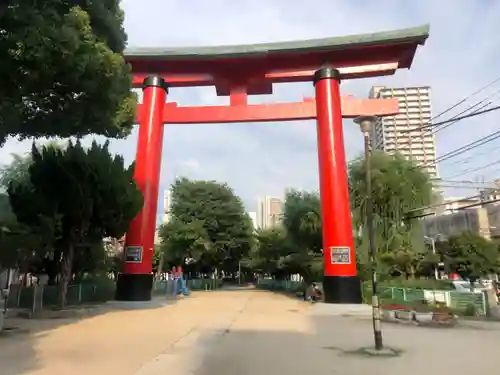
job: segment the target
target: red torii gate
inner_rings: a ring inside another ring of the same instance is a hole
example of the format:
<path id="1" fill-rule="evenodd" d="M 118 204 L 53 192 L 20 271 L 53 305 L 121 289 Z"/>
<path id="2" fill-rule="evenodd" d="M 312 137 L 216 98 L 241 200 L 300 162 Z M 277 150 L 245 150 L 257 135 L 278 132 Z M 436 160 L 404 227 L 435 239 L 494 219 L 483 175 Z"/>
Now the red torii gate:
<path id="1" fill-rule="evenodd" d="M 346 165 L 341 117 L 352 118 L 364 115 L 386 116 L 398 113 L 398 100 L 361 100 L 348 96 L 340 98 L 339 84 L 341 80 L 394 74 L 397 69 L 410 67 L 418 45 L 423 45 L 428 37 L 428 26 L 414 28 L 371 34 L 293 42 L 200 48 L 180 48 L 176 49 L 148 48 L 126 51 L 125 58 L 132 68 L 133 85 L 144 89 L 143 103 L 138 106 L 137 121 L 140 126 L 134 179 L 144 195 L 144 205 L 140 213 L 132 222 L 126 237 L 124 268 L 118 279 L 116 296 L 117 300 L 134 301 L 150 300 L 153 279 L 152 264 L 164 124 L 223 123 L 304 120 L 317 119 L 318 150 L 324 256 L 324 287 L 325 301 L 332 303 L 361 303 L 360 283 L 357 277 L 351 215 L 349 204 Z M 229 106 L 179 106 L 175 103 L 165 103 L 169 87 L 215 86 L 218 96 L 230 96 Z M 247 104 L 248 95 L 272 94 L 273 83 L 300 82 L 314 81 L 316 97 L 293 103 Z"/>

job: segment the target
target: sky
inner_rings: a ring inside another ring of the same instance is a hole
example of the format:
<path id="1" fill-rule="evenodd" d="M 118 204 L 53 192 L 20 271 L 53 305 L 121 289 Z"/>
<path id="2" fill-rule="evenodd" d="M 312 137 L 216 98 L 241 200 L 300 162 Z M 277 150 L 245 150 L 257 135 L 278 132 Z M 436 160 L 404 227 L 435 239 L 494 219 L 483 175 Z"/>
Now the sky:
<path id="1" fill-rule="evenodd" d="M 417 51 L 411 70 L 399 71 L 393 76 L 343 82 L 341 88 L 343 95 L 350 94 L 362 98 L 367 96 L 371 85 L 399 86 L 418 85 L 431 86 L 433 115 L 468 97 L 467 101 L 441 118 L 445 119 L 490 95 L 494 105 L 500 105 L 500 81 L 475 96 L 470 95 L 500 76 L 500 37 L 495 36 L 500 15 L 500 1 L 434 0 L 405 1 L 401 0 L 180 0 L 122 0 L 129 47 L 164 47 L 245 44 L 299 40 L 375 32 L 431 24 L 429 41 Z M 285 188 L 318 190 L 318 177 L 315 124 L 311 121 L 253 124 L 186 125 L 166 125 L 164 135 L 160 190 L 168 189 L 176 176 L 227 182 L 243 200 L 247 209 L 256 210 L 256 197 L 264 195 L 283 196 Z M 500 177 L 500 164 L 474 172 L 469 171 L 500 159 L 494 151 L 500 146 L 500 139 L 438 165 L 441 178 L 448 179 L 459 174 L 454 180 L 491 180 Z M 500 129 L 500 111 L 459 122 L 436 134 L 438 156 Z M 209 105 L 227 103 L 227 98 L 217 97 L 213 88 L 179 88 L 170 90 L 168 101 L 174 101 L 181 105 Z M 297 101 L 314 94 L 312 84 L 275 85 L 273 95 L 251 100 L 268 101 Z M 347 156 L 350 160 L 362 151 L 362 138 L 358 127 L 350 120 L 344 120 L 344 133 Z M 111 150 L 123 155 L 129 163 L 136 157 L 137 127 L 130 138 L 112 141 Z M 31 141 L 20 142 L 10 139 L 0 150 L 0 164 L 10 163 L 12 153 L 23 153 L 29 150 Z M 461 189 L 446 189 L 447 196 L 472 195 L 477 191 Z M 161 192 L 158 209 L 163 209 Z"/>

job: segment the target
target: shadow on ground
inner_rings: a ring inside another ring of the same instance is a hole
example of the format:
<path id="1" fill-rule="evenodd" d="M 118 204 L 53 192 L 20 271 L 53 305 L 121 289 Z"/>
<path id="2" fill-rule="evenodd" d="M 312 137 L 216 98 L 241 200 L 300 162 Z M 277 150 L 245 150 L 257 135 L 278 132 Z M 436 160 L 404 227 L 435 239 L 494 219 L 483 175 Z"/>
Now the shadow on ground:
<path id="1" fill-rule="evenodd" d="M 109 313 L 127 309 L 120 305 L 111 303 L 102 305 L 69 307 L 62 311 L 46 309 L 33 318 L 28 318 L 20 317 L 13 311 L 10 312 L 10 316 L 5 321 L 6 330 L 0 333 L 0 375 L 21 375 L 45 367 L 39 361 L 37 354 L 37 346 L 40 340 L 47 336 L 51 331 L 67 325 L 74 324 L 84 320 L 92 319 Z M 164 307 L 160 303 L 156 308 Z M 63 341 L 60 346 L 64 346 Z"/>
<path id="2" fill-rule="evenodd" d="M 197 367 L 196 375 L 247 375 L 264 374 L 277 375 L 282 374 L 293 375 L 306 374 L 323 375 L 342 374 L 399 375 L 403 373 L 410 375 L 417 374 L 441 375 L 445 373 L 468 373 L 472 372 L 491 373 L 498 368 L 497 349 L 500 344 L 500 337 L 497 331 L 490 332 L 459 329 L 441 330 L 428 328 L 386 325 L 383 331 L 386 345 L 396 350 L 398 354 L 396 357 L 373 357 L 360 352 L 360 348 L 372 347 L 372 323 L 370 319 L 352 318 L 332 316 L 323 317 L 311 316 L 312 330 L 308 332 L 230 330 L 218 338 L 216 343 L 211 340 L 206 342 L 201 362 Z"/>

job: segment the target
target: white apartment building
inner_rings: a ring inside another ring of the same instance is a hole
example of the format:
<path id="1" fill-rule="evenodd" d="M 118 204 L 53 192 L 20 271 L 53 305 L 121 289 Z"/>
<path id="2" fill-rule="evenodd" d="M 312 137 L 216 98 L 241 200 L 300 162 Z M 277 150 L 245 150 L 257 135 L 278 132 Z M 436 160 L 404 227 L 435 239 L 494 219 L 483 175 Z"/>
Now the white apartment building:
<path id="1" fill-rule="evenodd" d="M 163 202 L 163 209 L 164 207 L 163 214 L 163 221 L 162 219 L 163 224 L 169 223 L 170 219 L 170 209 L 172 202 L 172 194 L 171 189 L 169 189 L 164 191 Z"/>
<path id="2" fill-rule="evenodd" d="M 272 227 L 277 225 L 281 222 L 281 218 L 283 206 L 283 202 L 280 198 L 265 196 L 258 198 L 257 203 L 257 215 L 256 219 L 257 227 L 263 229 Z"/>
<path id="3" fill-rule="evenodd" d="M 252 222 L 252 225 L 254 230 L 258 228 L 257 223 L 257 212 L 248 212 L 248 214 Z"/>
<path id="4" fill-rule="evenodd" d="M 371 143 L 373 148 L 392 154 L 397 152 L 408 158 L 412 159 L 419 165 L 426 169 L 432 178 L 438 178 L 438 170 L 436 164 L 436 152 L 435 139 L 431 128 L 421 128 L 431 122 L 431 102 L 430 87 L 426 86 L 418 87 L 406 87 L 392 88 L 381 86 L 373 86 L 368 97 L 372 98 L 389 99 L 394 98 L 398 100 L 401 112 L 397 115 L 380 118 L 372 130 Z"/>

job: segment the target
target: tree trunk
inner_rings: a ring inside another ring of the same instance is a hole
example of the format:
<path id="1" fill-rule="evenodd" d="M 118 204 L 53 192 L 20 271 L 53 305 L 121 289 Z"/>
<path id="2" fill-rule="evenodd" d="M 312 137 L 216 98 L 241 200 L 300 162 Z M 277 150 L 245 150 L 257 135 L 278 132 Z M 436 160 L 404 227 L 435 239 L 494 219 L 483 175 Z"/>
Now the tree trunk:
<path id="1" fill-rule="evenodd" d="M 59 296 L 58 307 L 62 309 L 66 306 L 66 298 L 68 287 L 69 282 L 71 281 L 72 273 L 72 268 L 75 250 L 74 245 L 71 241 L 66 241 L 68 242 L 63 242 L 65 247 L 63 254 L 61 268 L 61 278 L 59 286 Z"/>
<path id="2" fill-rule="evenodd" d="M 56 285 L 57 283 L 57 277 L 60 271 L 61 267 L 61 253 L 62 255 L 61 249 L 56 248 L 54 250 L 52 259 L 47 259 L 47 267 L 48 285 Z"/>
<path id="3" fill-rule="evenodd" d="M 414 280 L 415 278 L 416 272 L 416 268 L 412 265 L 410 265 L 409 270 L 409 279 Z"/>

